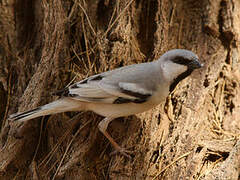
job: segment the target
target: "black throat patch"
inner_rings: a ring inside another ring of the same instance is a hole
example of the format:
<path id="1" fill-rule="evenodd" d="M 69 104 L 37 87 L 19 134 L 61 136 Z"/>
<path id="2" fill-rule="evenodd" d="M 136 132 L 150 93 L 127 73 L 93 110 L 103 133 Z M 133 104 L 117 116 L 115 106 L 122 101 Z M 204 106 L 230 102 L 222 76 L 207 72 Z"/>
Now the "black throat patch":
<path id="1" fill-rule="evenodd" d="M 193 71 L 193 69 L 187 69 L 186 71 L 181 74 L 175 79 L 174 80 L 171 84 L 170 87 L 169 92 L 170 90 L 170 93 L 173 91 L 180 81 L 181 81 L 191 74 Z"/>

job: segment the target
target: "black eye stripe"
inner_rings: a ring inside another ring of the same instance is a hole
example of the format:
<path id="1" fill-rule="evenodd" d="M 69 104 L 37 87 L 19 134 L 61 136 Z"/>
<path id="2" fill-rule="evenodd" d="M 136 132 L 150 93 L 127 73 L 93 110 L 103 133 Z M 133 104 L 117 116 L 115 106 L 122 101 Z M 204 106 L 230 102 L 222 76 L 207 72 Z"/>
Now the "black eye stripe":
<path id="1" fill-rule="evenodd" d="M 175 57 L 172 61 L 175 63 L 183 65 L 187 65 L 192 61 L 189 59 L 185 58 L 181 56 L 177 57 Z"/>

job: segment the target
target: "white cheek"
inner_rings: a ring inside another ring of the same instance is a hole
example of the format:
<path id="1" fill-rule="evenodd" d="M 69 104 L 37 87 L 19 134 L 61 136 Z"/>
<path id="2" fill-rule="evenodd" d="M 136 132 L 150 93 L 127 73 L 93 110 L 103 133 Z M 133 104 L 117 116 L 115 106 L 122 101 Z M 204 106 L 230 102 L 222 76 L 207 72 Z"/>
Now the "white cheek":
<path id="1" fill-rule="evenodd" d="M 165 63 L 162 65 L 163 73 L 164 76 L 167 81 L 171 81 L 187 70 L 187 67 L 183 65 L 175 64 L 177 63 L 168 62 L 166 63 Z"/>

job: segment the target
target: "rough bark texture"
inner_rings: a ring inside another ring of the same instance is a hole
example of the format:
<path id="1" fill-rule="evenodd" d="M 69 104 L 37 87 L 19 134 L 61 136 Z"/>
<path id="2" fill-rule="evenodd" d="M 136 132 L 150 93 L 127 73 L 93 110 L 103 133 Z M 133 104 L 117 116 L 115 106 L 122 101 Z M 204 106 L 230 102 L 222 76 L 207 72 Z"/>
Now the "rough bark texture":
<path id="1" fill-rule="evenodd" d="M 193 0 L 150 0 L 146 1 L 132 0 L 111 1 L 107 0 L 54 0 L 50 1 L 42 0 L 5 0 L 0 2 L 0 51 L 0 116 L 1 120 L 0 157 L 0 179 L 135 179 L 224 179 L 235 180 L 239 179 L 240 163 L 240 82 L 240 54 L 240 2 L 236 0 L 197 1 Z M 42 105 L 55 99 L 51 93 L 66 86 L 70 83 L 91 75 L 118 67 L 131 64 L 152 61 L 168 50 L 175 48 L 182 48 L 189 49 L 198 54 L 205 66 L 200 70 L 193 73 L 191 77 L 184 80 L 169 97 L 164 105 L 155 108 L 147 112 L 134 116 L 119 119 L 112 122 L 108 130 L 119 143 L 135 152 L 131 160 L 119 155 L 109 156 L 113 149 L 107 140 L 97 129 L 97 124 L 103 118 L 91 113 L 64 113 L 40 118 L 24 123 L 10 123 L 6 120 L 8 115 L 17 111 L 28 110 L 37 106 Z"/>

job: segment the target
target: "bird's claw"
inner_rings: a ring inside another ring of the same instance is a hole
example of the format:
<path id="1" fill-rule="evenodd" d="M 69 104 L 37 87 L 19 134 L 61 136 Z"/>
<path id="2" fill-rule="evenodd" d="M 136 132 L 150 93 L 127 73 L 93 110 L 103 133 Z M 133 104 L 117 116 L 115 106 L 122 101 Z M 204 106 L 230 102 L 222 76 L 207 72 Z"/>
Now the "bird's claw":
<path id="1" fill-rule="evenodd" d="M 124 156 L 130 159 L 132 159 L 132 156 L 130 156 L 134 154 L 134 152 L 121 147 L 120 147 L 116 149 L 111 153 L 110 152 L 111 157 L 113 155 L 117 155 L 115 154 L 119 153 Z"/>

